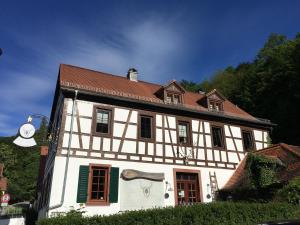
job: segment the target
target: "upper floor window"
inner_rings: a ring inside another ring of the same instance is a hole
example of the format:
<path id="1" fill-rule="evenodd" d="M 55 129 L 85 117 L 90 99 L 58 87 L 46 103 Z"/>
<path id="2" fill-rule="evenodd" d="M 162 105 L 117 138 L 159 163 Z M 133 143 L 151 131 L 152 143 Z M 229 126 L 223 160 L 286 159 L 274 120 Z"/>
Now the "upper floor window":
<path id="1" fill-rule="evenodd" d="M 224 146 L 223 131 L 221 127 L 212 127 L 213 144 L 214 147 L 223 148 L 224 148 Z"/>
<path id="2" fill-rule="evenodd" d="M 244 148 L 246 151 L 250 151 L 254 149 L 254 143 L 252 133 L 249 131 L 242 131 L 242 135 Z"/>
<path id="3" fill-rule="evenodd" d="M 106 134 L 110 134 L 110 130 L 111 116 L 111 112 L 110 110 L 98 109 L 96 111 L 96 126 L 95 131 L 98 133 Z"/>
<path id="4" fill-rule="evenodd" d="M 189 123 L 185 122 L 179 122 L 178 125 L 178 140 L 180 144 L 188 144 L 190 140 L 188 139 L 190 139 L 189 134 Z"/>
<path id="5" fill-rule="evenodd" d="M 153 135 L 152 134 L 152 124 L 153 118 L 151 116 L 141 115 L 140 118 L 140 137 L 142 138 L 151 139 Z"/>

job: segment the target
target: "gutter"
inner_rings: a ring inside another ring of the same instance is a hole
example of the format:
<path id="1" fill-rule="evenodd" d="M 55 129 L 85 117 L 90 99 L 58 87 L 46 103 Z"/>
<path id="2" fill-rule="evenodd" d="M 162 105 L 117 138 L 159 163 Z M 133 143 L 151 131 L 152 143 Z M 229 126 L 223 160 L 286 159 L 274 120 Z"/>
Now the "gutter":
<path id="1" fill-rule="evenodd" d="M 52 206 L 50 207 L 49 205 L 47 212 L 47 214 L 49 210 L 52 210 L 58 208 L 62 206 L 64 202 L 66 188 L 67 176 L 69 163 L 71 144 L 72 141 L 73 127 L 74 120 L 75 106 L 77 98 L 78 90 L 74 90 L 75 92 L 75 93 L 72 106 L 71 122 L 70 127 L 70 131 L 68 143 L 67 154 L 66 162 L 65 167 L 63 184 L 62 193 L 60 203 Z"/>

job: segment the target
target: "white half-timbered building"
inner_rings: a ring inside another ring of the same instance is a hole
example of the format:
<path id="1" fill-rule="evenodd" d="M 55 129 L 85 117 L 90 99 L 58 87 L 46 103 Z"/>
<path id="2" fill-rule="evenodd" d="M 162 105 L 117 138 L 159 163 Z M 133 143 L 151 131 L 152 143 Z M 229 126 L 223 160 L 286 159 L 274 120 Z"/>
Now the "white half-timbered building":
<path id="1" fill-rule="evenodd" d="M 74 209 L 84 210 L 86 215 L 107 215 L 125 211 L 214 201 L 214 192 L 225 185 L 247 152 L 267 147 L 268 134 L 272 127 L 270 121 L 255 118 L 229 101 L 216 90 L 206 93 L 195 93 L 187 91 L 174 80 L 165 85 L 154 84 L 138 80 L 136 69 L 129 69 L 127 76 L 117 76 L 68 65 L 60 65 L 58 79 L 51 114 L 50 132 L 52 140 L 49 149 L 43 180 L 43 187 L 38 199 L 39 217 L 51 216 Z"/>

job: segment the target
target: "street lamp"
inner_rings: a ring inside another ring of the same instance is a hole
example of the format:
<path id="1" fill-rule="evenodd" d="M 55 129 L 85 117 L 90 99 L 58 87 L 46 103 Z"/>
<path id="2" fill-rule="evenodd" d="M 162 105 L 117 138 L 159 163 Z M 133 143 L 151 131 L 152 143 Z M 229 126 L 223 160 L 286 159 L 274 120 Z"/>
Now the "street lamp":
<path id="1" fill-rule="evenodd" d="M 36 145 L 38 145 L 33 137 L 35 133 L 36 129 L 32 123 L 32 119 L 34 118 L 38 118 L 40 119 L 45 118 L 48 122 L 50 121 L 48 117 L 40 114 L 33 114 L 28 116 L 27 122 L 20 126 L 18 134 L 18 137 L 12 142 L 15 144 L 21 147 L 32 147 Z"/>

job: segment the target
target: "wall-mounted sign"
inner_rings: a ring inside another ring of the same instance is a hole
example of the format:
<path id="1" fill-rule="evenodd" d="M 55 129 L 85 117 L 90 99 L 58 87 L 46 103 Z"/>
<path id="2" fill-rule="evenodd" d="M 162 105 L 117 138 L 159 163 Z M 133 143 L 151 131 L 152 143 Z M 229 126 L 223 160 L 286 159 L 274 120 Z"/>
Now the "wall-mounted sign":
<path id="1" fill-rule="evenodd" d="M 137 179 L 141 178 L 156 181 L 160 181 L 164 180 L 164 173 L 152 173 L 144 172 L 136 170 L 130 169 L 126 169 L 122 171 L 121 176 L 123 179 L 128 180 Z"/>
<path id="2" fill-rule="evenodd" d="M 19 136 L 12 142 L 15 144 L 22 147 L 31 147 L 36 145 L 36 142 L 33 137 L 35 133 L 35 127 L 29 122 L 26 123 L 22 125 L 19 129 Z"/>
<path id="3" fill-rule="evenodd" d="M 10 201 L 10 195 L 8 194 L 4 194 L 3 196 L 2 194 L 1 201 L 1 206 L 7 206 L 9 201 Z"/>

